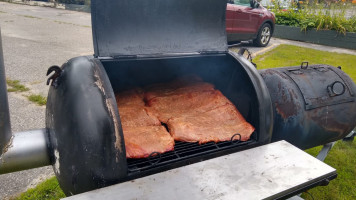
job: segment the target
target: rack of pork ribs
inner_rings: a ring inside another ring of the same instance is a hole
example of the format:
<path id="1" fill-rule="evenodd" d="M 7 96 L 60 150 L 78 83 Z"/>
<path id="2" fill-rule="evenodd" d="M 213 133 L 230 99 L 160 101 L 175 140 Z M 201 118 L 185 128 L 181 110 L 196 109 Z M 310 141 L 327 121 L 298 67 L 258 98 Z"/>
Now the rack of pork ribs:
<path id="1" fill-rule="evenodd" d="M 201 78 L 194 76 L 187 76 L 179 78 L 167 83 L 152 84 L 143 88 L 135 88 L 120 92 L 116 96 L 119 113 L 124 136 L 127 158 L 147 158 L 153 153 L 162 153 L 174 150 L 175 141 L 187 142 L 203 144 L 210 142 L 219 142 L 233 140 L 248 141 L 255 128 L 247 122 L 237 109 L 220 91 L 215 89 L 214 85 L 203 81 Z M 239 137 L 232 137 L 238 132 Z"/>

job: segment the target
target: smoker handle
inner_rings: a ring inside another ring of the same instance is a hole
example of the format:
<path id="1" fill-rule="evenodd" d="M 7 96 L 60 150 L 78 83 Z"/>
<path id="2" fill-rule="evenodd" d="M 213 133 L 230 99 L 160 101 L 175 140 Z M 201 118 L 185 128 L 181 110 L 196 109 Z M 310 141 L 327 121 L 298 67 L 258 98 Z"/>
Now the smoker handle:
<path id="1" fill-rule="evenodd" d="M 11 134 L 11 130 L 10 119 L 8 101 L 7 95 L 7 91 L 5 75 L 5 71 L 3 55 L 1 37 L 1 29 L 0 31 L 0 157 L 6 151 L 6 147 L 7 147 L 10 141 L 12 135 Z"/>

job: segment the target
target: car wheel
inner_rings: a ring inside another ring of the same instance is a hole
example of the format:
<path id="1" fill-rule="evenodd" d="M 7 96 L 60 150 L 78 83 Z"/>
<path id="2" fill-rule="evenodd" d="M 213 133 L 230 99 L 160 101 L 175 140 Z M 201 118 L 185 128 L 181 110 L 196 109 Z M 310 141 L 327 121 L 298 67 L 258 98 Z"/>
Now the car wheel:
<path id="1" fill-rule="evenodd" d="M 266 24 L 263 24 L 259 31 L 259 32 L 256 39 L 255 38 L 254 43 L 256 46 L 263 47 L 267 46 L 270 40 L 272 31 L 271 32 L 271 27 L 268 23 L 264 23 Z"/>

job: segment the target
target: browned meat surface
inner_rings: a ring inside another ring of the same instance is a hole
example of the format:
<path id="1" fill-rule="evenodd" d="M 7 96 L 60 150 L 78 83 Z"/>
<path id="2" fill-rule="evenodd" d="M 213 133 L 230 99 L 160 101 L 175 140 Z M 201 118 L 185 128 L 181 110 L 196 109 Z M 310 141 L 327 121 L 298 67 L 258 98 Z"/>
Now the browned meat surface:
<path id="1" fill-rule="evenodd" d="M 140 105 L 144 107 L 145 103 L 143 100 L 144 95 L 144 91 L 142 89 L 138 88 L 135 88 L 133 89 L 128 90 L 118 93 L 116 96 L 117 103 L 118 107 L 125 106 L 136 106 Z"/>
<path id="2" fill-rule="evenodd" d="M 173 90 L 187 86 L 189 86 L 195 83 L 203 82 L 203 80 L 199 77 L 195 75 L 188 75 L 181 77 L 177 78 L 172 81 L 169 82 L 159 83 L 149 85 L 144 88 L 146 92 L 155 91 L 159 91 L 163 92 L 166 90 Z"/>
<path id="3" fill-rule="evenodd" d="M 142 89 L 137 88 L 125 91 L 124 91 L 116 95 L 117 103 L 124 135 L 125 144 L 126 150 L 126 154 L 127 158 L 143 158 L 148 157 L 151 153 L 156 152 L 163 153 L 174 149 L 174 140 L 167 131 L 161 124 L 157 117 L 152 115 L 147 112 L 143 98 L 144 93 Z"/>
<path id="4" fill-rule="evenodd" d="M 149 157 L 151 153 L 155 152 L 162 153 L 174 150 L 174 140 L 163 126 L 140 126 L 138 127 L 123 127 L 124 136 L 126 151 L 126 158 L 142 158 Z"/>
<path id="5" fill-rule="evenodd" d="M 221 106 L 209 111 L 200 113 L 183 115 L 179 117 L 174 117 L 168 120 L 167 125 L 170 133 L 176 141 L 207 143 L 212 141 L 215 142 L 227 141 L 231 140 L 232 136 L 238 132 L 241 136 L 241 141 L 247 141 L 250 137 L 253 131 L 254 131 L 254 127 L 249 124 L 237 110 L 234 105 L 228 104 L 227 105 Z M 236 136 L 232 139 L 239 140 L 240 136 Z"/>
<path id="6" fill-rule="evenodd" d="M 139 106 L 133 107 L 135 106 L 119 106 L 119 112 L 122 126 L 129 126 L 133 127 L 138 126 L 150 126 L 161 125 L 161 123 L 156 116 L 150 114 L 146 112 L 146 108 L 143 106 Z"/>
<path id="7" fill-rule="evenodd" d="M 172 88 L 168 87 L 156 88 L 149 90 L 146 92 L 145 93 L 145 100 L 148 101 L 149 101 L 156 97 L 161 97 L 175 95 L 183 94 L 187 93 L 198 92 L 213 91 L 214 89 L 214 85 L 209 83 L 203 82 L 194 82 L 194 83 L 183 85 L 180 86 L 182 87 Z"/>
<path id="8" fill-rule="evenodd" d="M 147 102 L 147 105 L 150 106 L 149 111 L 153 115 L 157 116 L 160 121 L 166 123 L 170 118 L 174 117 L 178 117 L 182 115 L 187 114 L 193 115 L 195 113 L 202 113 L 220 106 L 228 104 L 232 104 L 221 92 L 217 90 L 211 91 L 197 92 L 190 92 L 174 94 L 167 96 L 163 96 L 154 98 Z"/>
<path id="9" fill-rule="evenodd" d="M 119 112 L 124 135 L 127 158 L 144 158 L 155 152 L 163 153 L 174 149 L 174 140 L 186 142 L 197 142 L 201 143 L 227 141 L 232 139 L 245 141 L 249 139 L 254 129 L 243 117 L 236 108 L 219 90 L 215 90 L 213 84 L 203 82 L 202 79 L 196 76 L 184 76 L 168 83 L 153 84 L 146 87 L 144 92 L 141 88 L 136 88 L 122 92 L 116 95 Z M 161 123 L 166 123 L 169 130 L 169 134 Z M 236 136 L 232 137 L 238 133 L 242 137 Z"/>

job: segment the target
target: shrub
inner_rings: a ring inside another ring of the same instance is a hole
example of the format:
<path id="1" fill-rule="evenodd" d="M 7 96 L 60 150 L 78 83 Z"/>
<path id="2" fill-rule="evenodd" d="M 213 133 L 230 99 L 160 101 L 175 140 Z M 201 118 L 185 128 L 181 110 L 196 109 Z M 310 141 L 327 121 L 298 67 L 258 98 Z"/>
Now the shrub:
<path id="1" fill-rule="evenodd" d="M 275 13 L 276 17 L 276 24 L 290 26 L 301 27 L 302 32 L 312 28 L 316 28 L 318 30 L 335 30 L 342 34 L 346 34 L 346 32 L 356 32 L 356 17 L 355 15 L 349 18 L 347 18 L 345 14 L 347 9 L 352 8 L 346 4 L 334 4 L 326 8 L 319 5 L 312 5 L 306 6 L 302 9 L 297 9 L 297 7 L 293 7 L 287 10 L 285 9 L 281 9 L 276 3 L 271 10 Z"/>

